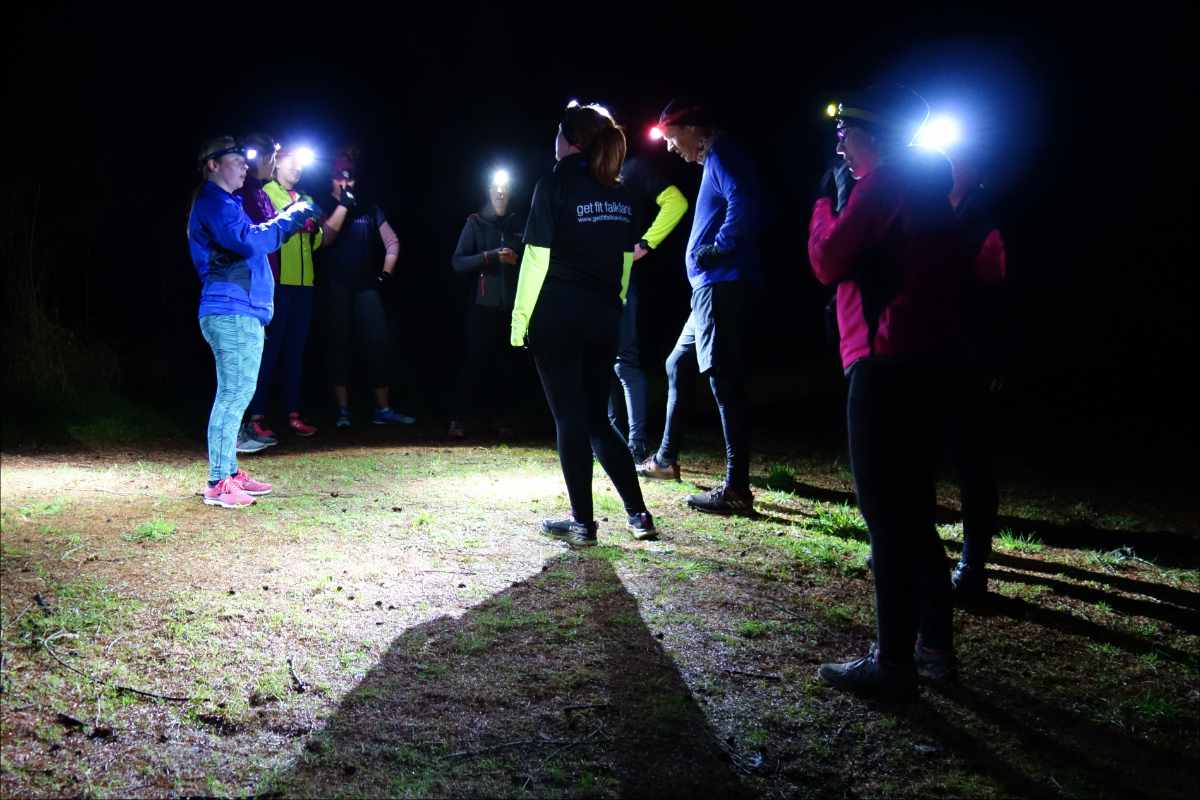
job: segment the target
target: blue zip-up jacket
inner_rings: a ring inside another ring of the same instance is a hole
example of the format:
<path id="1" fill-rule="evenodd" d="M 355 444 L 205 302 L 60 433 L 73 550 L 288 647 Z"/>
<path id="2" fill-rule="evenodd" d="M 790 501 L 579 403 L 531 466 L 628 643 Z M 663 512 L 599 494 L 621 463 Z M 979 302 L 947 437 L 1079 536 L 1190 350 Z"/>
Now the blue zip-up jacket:
<path id="1" fill-rule="evenodd" d="M 761 281 L 761 268 L 759 239 L 762 215 L 759 179 L 755 167 L 743 150 L 726 135 L 720 134 L 712 143 L 704 161 L 702 178 L 696 202 L 692 228 L 687 248 L 686 261 L 687 275 L 693 290 L 712 284 L 736 280 Z M 707 269 L 699 268 L 694 255 L 698 248 L 713 243 L 725 254 Z"/>
<path id="2" fill-rule="evenodd" d="M 254 225 L 248 217 L 239 198 L 225 191 L 212 181 L 206 181 L 199 191 L 188 222 L 188 233 L 190 254 L 202 284 L 198 316 L 223 315 L 255 316 L 265 327 L 273 316 L 274 279 L 266 255 L 280 248 L 283 242 L 303 225 L 303 216 L 280 215 L 265 223 Z"/>

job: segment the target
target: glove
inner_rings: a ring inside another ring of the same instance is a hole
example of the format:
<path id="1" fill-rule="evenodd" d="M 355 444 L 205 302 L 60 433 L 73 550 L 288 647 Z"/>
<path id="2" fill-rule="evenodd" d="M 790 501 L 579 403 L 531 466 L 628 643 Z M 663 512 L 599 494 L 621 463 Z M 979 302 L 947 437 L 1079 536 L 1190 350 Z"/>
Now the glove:
<path id="1" fill-rule="evenodd" d="M 828 198 L 835 213 L 839 213 L 844 208 L 855 182 L 851 173 L 843 158 L 837 156 L 822 176 L 817 192 L 817 199 Z"/>
<path id="2" fill-rule="evenodd" d="M 394 281 L 395 277 L 393 272 L 382 271 L 377 278 L 381 288 L 386 289 L 392 286 Z"/>
<path id="3" fill-rule="evenodd" d="M 722 250 L 714 243 L 703 245 L 695 250 L 693 254 L 696 262 L 700 269 L 708 269 L 716 265 L 720 258 L 729 254 Z"/>
<path id="4" fill-rule="evenodd" d="M 338 201 L 339 205 L 346 207 L 349 210 L 353 209 L 357 202 L 356 197 L 349 186 L 344 186 L 342 189 L 340 198 Z"/>

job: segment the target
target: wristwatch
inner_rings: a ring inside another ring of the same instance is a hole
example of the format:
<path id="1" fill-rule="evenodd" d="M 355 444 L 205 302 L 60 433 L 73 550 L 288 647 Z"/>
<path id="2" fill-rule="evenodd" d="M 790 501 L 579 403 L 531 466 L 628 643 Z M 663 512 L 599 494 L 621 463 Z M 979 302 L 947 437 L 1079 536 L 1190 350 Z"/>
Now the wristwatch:
<path id="1" fill-rule="evenodd" d="M 653 250 L 645 238 L 639 240 L 636 244 L 641 246 L 644 250 L 648 251 Z"/>

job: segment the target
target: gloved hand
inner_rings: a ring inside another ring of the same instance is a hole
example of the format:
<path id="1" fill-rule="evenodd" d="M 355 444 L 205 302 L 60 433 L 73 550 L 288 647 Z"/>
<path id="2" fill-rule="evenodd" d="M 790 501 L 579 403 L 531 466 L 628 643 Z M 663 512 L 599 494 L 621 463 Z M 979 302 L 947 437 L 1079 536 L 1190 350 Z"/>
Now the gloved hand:
<path id="1" fill-rule="evenodd" d="M 352 190 L 349 186 L 343 186 L 338 203 L 349 210 L 353 209 L 357 202 L 357 198 Z"/>
<path id="2" fill-rule="evenodd" d="M 728 254 L 727 251 L 723 251 L 714 243 L 700 246 L 693 253 L 696 263 L 701 270 L 708 269 L 716 265 L 719 259 Z"/>
<path id="3" fill-rule="evenodd" d="M 828 198 L 835 213 L 839 213 L 844 207 L 854 186 L 854 179 L 844 159 L 838 156 L 831 163 L 822 176 L 817 192 L 817 199 Z"/>
<path id="4" fill-rule="evenodd" d="M 395 277 L 393 272 L 385 271 L 381 271 L 378 277 L 378 280 L 381 288 L 386 290 L 394 284 Z"/>

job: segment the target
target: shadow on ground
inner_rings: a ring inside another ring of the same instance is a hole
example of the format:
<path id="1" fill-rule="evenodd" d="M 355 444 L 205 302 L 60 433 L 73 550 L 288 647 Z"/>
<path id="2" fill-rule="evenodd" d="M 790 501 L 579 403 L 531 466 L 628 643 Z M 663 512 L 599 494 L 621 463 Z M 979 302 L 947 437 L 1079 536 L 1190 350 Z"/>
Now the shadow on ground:
<path id="1" fill-rule="evenodd" d="M 733 766 L 670 659 L 640 617 L 635 599 L 627 592 L 602 550 L 583 555 L 567 554 L 546 564 L 541 574 L 492 597 L 456 620 L 444 617 L 405 632 L 341 704 L 323 732 L 312 738 L 295 770 L 279 779 L 276 790 L 282 796 L 488 796 L 585 794 L 649 796 L 669 787 L 673 795 L 737 796 L 745 794 Z"/>

